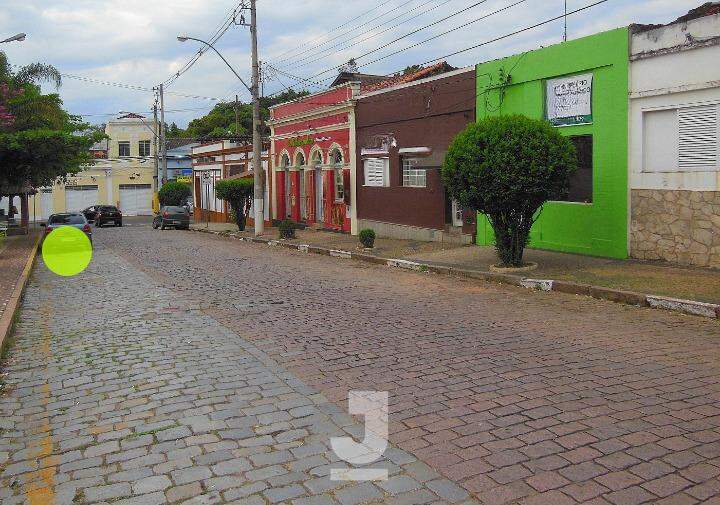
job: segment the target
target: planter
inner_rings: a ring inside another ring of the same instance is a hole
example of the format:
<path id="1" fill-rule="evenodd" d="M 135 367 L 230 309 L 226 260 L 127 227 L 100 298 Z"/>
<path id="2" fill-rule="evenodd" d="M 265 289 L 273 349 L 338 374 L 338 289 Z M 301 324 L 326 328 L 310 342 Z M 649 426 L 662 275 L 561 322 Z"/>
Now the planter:
<path id="1" fill-rule="evenodd" d="M 490 272 L 501 273 L 521 273 L 533 271 L 538 268 L 538 264 L 531 262 L 521 267 L 505 267 L 497 265 L 490 265 Z"/>

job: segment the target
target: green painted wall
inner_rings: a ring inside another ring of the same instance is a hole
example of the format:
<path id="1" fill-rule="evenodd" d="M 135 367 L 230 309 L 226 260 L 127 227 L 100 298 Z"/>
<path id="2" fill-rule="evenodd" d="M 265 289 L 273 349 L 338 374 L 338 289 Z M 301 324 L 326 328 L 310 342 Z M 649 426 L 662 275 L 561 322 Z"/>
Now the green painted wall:
<path id="1" fill-rule="evenodd" d="M 593 124 L 561 127 L 559 131 L 568 136 L 593 134 L 593 203 L 547 202 L 531 233 L 531 247 L 622 259 L 628 256 L 627 236 L 628 230 L 628 28 L 621 28 L 518 55 L 477 65 L 477 81 L 478 91 L 477 114 L 478 120 L 495 115 L 516 113 L 540 119 L 545 117 L 545 80 L 558 77 L 577 74 L 593 73 L 592 98 Z M 478 245 L 490 245 L 494 243 L 492 228 L 484 215 L 478 215 Z M 511 74 L 510 84 L 502 87 L 503 75 Z"/>

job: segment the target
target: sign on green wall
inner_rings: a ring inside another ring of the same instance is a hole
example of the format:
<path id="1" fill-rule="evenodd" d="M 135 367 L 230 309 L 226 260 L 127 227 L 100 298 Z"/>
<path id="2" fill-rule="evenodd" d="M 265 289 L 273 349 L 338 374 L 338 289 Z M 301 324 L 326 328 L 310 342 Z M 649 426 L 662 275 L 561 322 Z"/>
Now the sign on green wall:
<path id="1" fill-rule="evenodd" d="M 592 110 L 592 96 L 593 74 L 586 74 L 552 79 L 546 81 L 546 117 L 553 125 L 558 126 L 589 124 L 593 123 Z"/>

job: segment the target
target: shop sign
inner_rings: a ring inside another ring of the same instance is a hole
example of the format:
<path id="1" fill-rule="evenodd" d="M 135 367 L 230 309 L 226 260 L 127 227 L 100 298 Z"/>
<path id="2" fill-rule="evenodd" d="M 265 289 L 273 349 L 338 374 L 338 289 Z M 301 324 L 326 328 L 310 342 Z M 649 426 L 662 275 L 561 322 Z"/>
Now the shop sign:
<path id="1" fill-rule="evenodd" d="M 192 180 L 190 176 L 179 176 L 175 178 L 177 182 L 186 183 L 191 183 L 191 179 Z"/>
<path id="2" fill-rule="evenodd" d="M 298 138 L 290 139 L 288 143 L 289 147 L 299 147 L 308 145 L 312 145 L 314 143 L 314 139 L 310 137 L 306 137 L 308 138 Z"/>
<path id="3" fill-rule="evenodd" d="M 546 118 L 555 126 L 563 126 L 593 123 L 592 108 L 592 96 L 593 74 L 584 74 L 570 77 L 565 77 L 546 81 Z"/>

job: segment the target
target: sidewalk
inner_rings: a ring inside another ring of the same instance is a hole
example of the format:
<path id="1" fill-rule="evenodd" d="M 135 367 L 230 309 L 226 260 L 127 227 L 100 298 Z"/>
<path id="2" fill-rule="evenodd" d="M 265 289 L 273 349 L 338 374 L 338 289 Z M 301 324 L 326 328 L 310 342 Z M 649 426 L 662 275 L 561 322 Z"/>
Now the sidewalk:
<path id="1" fill-rule="evenodd" d="M 539 250 L 526 249 L 525 260 L 538 263 L 538 269 L 522 275 L 536 279 L 549 279 L 562 280 L 621 290 L 631 291 L 709 303 L 720 303 L 720 270 L 678 266 L 665 263 L 634 260 L 618 260 Z M 374 250 L 362 252 L 380 257 L 420 261 L 427 264 L 487 272 L 490 266 L 498 261 L 493 247 L 475 246 L 377 238 Z M 358 237 L 337 233 L 308 229 L 295 231 L 297 238 L 287 242 L 312 245 L 355 252 L 359 246 Z M 217 232 L 226 232 L 244 236 L 252 236 L 252 230 L 239 233 L 235 225 L 223 223 L 210 223 L 208 229 Z M 269 227 L 263 236 L 269 239 L 278 238 L 278 229 Z M 202 230 L 206 228 L 205 223 L 192 224 L 192 228 Z"/>
<path id="2" fill-rule="evenodd" d="M 13 236 L 0 239 L 0 350 L 6 335 L 9 331 L 13 314 L 6 314 L 6 310 L 14 313 L 18 300 L 17 286 L 19 281 L 25 282 L 26 271 L 29 259 L 33 253 L 39 234 L 31 232 L 27 235 Z"/>

